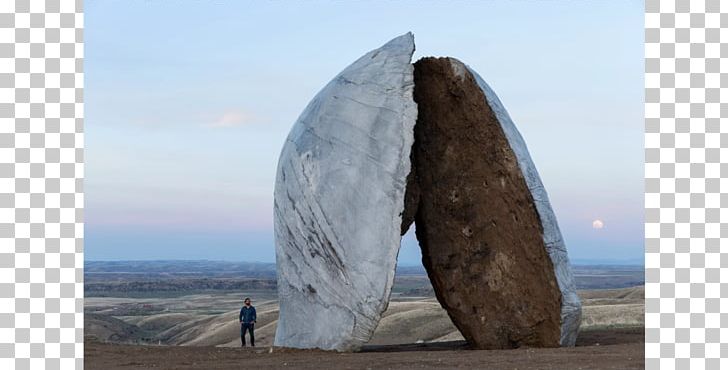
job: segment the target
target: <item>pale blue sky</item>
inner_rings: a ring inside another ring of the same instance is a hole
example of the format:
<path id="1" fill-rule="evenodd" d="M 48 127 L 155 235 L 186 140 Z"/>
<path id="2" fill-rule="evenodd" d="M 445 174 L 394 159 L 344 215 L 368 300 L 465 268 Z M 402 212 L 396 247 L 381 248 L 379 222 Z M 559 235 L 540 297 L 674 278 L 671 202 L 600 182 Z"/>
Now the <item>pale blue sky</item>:
<path id="1" fill-rule="evenodd" d="M 85 1 L 86 212 L 86 259 L 212 259 L 274 261 L 272 222 L 272 193 L 278 154 L 289 129 L 310 99 L 337 73 L 366 52 L 407 31 L 415 33 L 415 60 L 423 56 L 453 56 L 470 65 L 494 88 L 523 135 L 550 196 L 572 259 L 615 260 L 643 258 L 643 6 L 641 1 L 442 1 L 292 2 L 89 0 Z M 416 242 L 408 236 L 400 253 L 400 263 L 418 264 L 420 257 Z M 604 220 L 604 229 L 592 229 L 594 219 Z"/>

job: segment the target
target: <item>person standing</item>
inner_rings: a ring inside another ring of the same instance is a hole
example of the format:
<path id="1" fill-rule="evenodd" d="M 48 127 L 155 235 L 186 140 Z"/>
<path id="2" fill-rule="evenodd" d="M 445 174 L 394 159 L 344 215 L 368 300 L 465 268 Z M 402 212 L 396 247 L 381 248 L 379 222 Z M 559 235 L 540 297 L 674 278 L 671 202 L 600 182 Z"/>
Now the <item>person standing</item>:
<path id="1" fill-rule="evenodd" d="M 241 333 L 240 331 L 242 347 L 246 346 L 245 334 L 246 330 L 249 332 L 251 346 L 255 348 L 254 330 L 254 326 L 256 322 L 257 317 L 255 307 L 251 305 L 251 300 L 248 296 L 244 300 L 244 304 L 240 311 L 239 319 L 241 326 Z"/>

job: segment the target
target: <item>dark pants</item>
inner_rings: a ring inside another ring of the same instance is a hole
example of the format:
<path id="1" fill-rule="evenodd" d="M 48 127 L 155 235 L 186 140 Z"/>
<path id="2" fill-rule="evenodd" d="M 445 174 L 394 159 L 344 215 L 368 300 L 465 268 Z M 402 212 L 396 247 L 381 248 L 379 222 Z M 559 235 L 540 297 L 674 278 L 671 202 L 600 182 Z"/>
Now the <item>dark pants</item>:
<path id="1" fill-rule="evenodd" d="M 241 329 L 240 334 L 241 338 L 242 346 L 246 346 L 245 335 L 246 329 L 249 333 L 251 345 L 251 346 L 255 346 L 254 329 L 254 323 L 241 323 Z"/>

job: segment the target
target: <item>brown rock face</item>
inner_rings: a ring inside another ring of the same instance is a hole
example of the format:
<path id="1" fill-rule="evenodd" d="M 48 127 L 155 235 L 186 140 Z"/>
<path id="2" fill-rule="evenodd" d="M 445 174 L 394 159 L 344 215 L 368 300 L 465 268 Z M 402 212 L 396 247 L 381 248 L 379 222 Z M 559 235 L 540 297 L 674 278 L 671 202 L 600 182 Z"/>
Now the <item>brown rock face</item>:
<path id="1" fill-rule="evenodd" d="M 415 128 L 415 143 L 411 154 L 412 172 L 409 177 L 402 229 L 404 234 L 414 219 L 417 237 L 423 253 L 423 262 L 439 300 L 463 335 L 473 347 L 484 349 L 511 348 L 522 346 L 559 347 L 561 297 L 551 261 L 545 250 L 542 227 L 533 199 L 502 129 L 475 80 L 467 70 L 453 68 L 450 58 L 424 58 L 415 63 L 414 77 L 415 81 L 414 98 L 418 106 L 418 116 Z"/>

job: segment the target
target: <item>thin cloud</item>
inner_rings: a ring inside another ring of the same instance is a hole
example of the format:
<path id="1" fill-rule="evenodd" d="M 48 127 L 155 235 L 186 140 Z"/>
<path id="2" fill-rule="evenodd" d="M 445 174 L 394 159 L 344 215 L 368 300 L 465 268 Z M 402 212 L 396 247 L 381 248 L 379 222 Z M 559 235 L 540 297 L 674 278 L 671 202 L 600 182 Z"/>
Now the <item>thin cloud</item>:
<path id="1" fill-rule="evenodd" d="M 243 125 L 251 123 L 255 121 L 255 117 L 251 114 L 239 111 L 227 111 L 215 121 L 205 126 L 217 128 L 226 127 L 234 127 Z"/>

